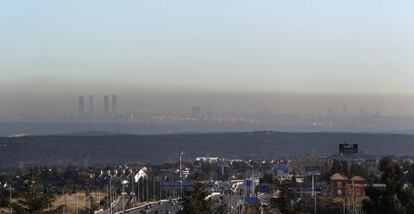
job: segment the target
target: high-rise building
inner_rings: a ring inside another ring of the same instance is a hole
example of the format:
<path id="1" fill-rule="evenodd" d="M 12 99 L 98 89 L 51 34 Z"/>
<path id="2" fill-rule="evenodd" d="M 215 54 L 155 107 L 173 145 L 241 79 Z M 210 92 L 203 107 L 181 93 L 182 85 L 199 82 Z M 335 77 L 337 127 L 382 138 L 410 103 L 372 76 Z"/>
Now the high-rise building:
<path id="1" fill-rule="evenodd" d="M 94 106 L 93 95 L 89 95 L 89 109 L 90 107 L 89 111 L 91 111 L 88 113 L 93 114 L 94 114 Z"/>
<path id="2" fill-rule="evenodd" d="M 80 96 L 78 100 L 78 110 L 80 115 L 84 115 L 85 113 L 85 100 L 83 96 Z"/>
<path id="3" fill-rule="evenodd" d="M 199 106 L 193 106 L 191 109 L 191 115 L 194 116 L 200 116 L 201 114 L 201 107 Z"/>
<path id="4" fill-rule="evenodd" d="M 104 113 L 106 117 L 109 116 L 109 97 L 110 96 L 106 95 L 104 97 Z"/>
<path id="5" fill-rule="evenodd" d="M 117 115 L 117 96 L 118 95 L 114 94 L 112 96 L 112 115 L 115 116 Z"/>

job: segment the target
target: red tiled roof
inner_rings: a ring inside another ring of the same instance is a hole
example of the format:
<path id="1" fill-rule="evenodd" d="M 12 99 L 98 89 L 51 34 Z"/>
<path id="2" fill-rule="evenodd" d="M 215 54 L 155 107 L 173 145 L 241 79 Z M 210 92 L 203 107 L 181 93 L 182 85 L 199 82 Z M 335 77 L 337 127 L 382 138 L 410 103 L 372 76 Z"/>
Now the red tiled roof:
<path id="1" fill-rule="evenodd" d="M 330 180 L 337 180 L 341 181 L 348 180 L 348 178 L 344 176 L 340 175 L 342 174 L 336 173 L 330 177 Z"/>
<path id="2" fill-rule="evenodd" d="M 365 181 L 365 179 L 359 176 L 353 176 L 351 179 L 351 181 Z"/>

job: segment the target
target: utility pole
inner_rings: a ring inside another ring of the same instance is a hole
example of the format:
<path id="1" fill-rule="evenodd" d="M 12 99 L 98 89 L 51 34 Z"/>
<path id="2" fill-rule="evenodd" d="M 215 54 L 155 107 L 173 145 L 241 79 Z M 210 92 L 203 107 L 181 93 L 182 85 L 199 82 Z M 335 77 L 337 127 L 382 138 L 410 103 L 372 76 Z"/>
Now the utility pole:
<path id="1" fill-rule="evenodd" d="M 162 193 L 161 182 L 161 178 L 158 177 L 159 181 L 159 199 L 162 200 Z"/>
<path id="2" fill-rule="evenodd" d="M 110 203 L 110 214 L 112 214 L 112 176 L 110 176 L 109 189 L 109 191 L 110 195 L 109 193 L 110 197 L 109 201 Z"/>
<path id="3" fill-rule="evenodd" d="M 66 214 L 66 197 L 65 190 L 63 187 L 63 191 L 64 203 L 63 210 L 63 214 Z"/>
<path id="4" fill-rule="evenodd" d="M 124 189 L 125 185 L 123 182 L 122 189 L 122 199 L 123 203 L 122 201 L 123 205 L 122 203 L 123 207 L 123 214 L 125 211 L 125 187 Z"/>
<path id="5" fill-rule="evenodd" d="M 47 208 L 49 212 L 50 210 L 50 205 L 49 196 L 49 192 L 48 187 L 46 188 L 48 200 L 48 208 Z"/>
<path id="6" fill-rule="evenodd" d="M 99 186 L 97 194 L 97 199 L 96 199 L 98 203 L 99 208 L 97 209 L 100 210 L 101 209 L 101 205 L 100 201 L 101 203 L 100 194 L 100 189 L 101 191 L 100 187 L 101 186 Z"/>
<path id="7" fill-rule="evenodd" d="M 182 157 L 183 153 L 182 150 L 179 154 L 179 171 L 180 175 L 179 173 L 180 179 L 180 199 L 182 202 L 183 192 L 183 186 L 182 171 Z"/>
<path id="8" fill-rule="evenodd" d="M 355 213 L 355 195 L 354 182 L 353 182 L 351 177 L 352 191 L 352 209 L 353 211 L 351 212 Z"/>
<path id="9" fill-rule="evenodd" d="M 311 193 L 314 200 L 314 212 L 312 213 L 316 214 L 317 212 L 317 195 L 315 191 L 315 175 L 319 175 L 320 173 L 320 168 L 317 166 L 309 166 L 311 167 L 306 167 L 305 170 L 308 174 L 311 174 L 312 184 L 312 193 Z"/>
<path id="10" fill-rule="evenodd" d="M 139 177 L 138 176 L 138 180 L 137 184 L 138 182 L 137 187 L 137 199 L 139 203 L 141 199 L 140 198 L 140 185 L 141 181 L 140 183 L 141 178 Z"/>
<path id="11" fill-rule="evenodd" d="M 76 214 L 79 214 L 79 208 L 78 210 L 79 206 L 78 195 L 78 191 L 76 191 Z"/>
<path id="12" fill-rule="evenodd" d="M 146 183 L 146 197 L 148 203 L 149 200 L 149 179 L 147 176 Z"/>
<path id="13" fill-rule="evenodd" d="M 135 176 L 133 172 L 133 170 L 131 170 L 131 175 L 132 173 L 131 180 L 131 193 L 129 193 L 133 195 L 133 201 L 137 198 L 135 198 L 134 183 L 134 176 Z"/>
<path id="14" fill-rule="evenodd" d="M 154 202 L 155 200 L 156 202 L 155 189 L 155 181 L 154 176 L 152 176 L 153 190 L 153 194 L 152 194 Z"/>
<path id="15" fill-rule="evenodd" d="M 91 199 L 90 201 L 91 197 L 89 189 L 89 183 L 88 181 L 87 188 L 87 193 L 85 197 L 85 199 L 87 203 L 87 207 L 90 208 L 91 208 Z"/>
<path id="16" fill-rule="evenodd" d="M 314 198 L 314 214 L 316 214 L 316 208 L 317 210 L 316 201 L 316 195 L 315 190 L 314 179 L 314 175 L 312 172 L 312 195 Z"/>
<path id="17" fill-rule="evenodd" d="M 9 203 L 10 209 L 10 213 L 13 214 L 12 199 L 12 180 L 10 183 L 10 190 L 9 188 L 10 193 L 9 191 L 10 195 L 8 196 L 10 196 Z"/>
<path id="18" fill-rule="evenodd" d="M 110 205 L 110 189 L 108 184 L 107 189 L 107 204 L 109 208 Z M 110 214 L 110 210 L 108 208 L 108 214 Z"/>

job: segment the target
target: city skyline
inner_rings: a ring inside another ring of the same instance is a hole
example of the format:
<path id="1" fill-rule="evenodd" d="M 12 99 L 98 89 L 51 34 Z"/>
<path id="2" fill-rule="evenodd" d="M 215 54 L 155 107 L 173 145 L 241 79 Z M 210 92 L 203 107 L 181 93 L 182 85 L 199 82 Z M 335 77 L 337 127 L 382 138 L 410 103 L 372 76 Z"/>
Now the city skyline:
<path id="1" fill-rule="evenodd" d="M 68 94 L 56 95 L 27 95 L 23 96 L 19 95 L 4 97 L 1 99 L 4 101 L 0 110 L 0 116 L 7 114 L 21 112 L 32 112 L 38 114 L 45 114 L 80 113 L 79 100 L 78 104 L 74 105 L 74 99 L 83 97 L 83 113 L 103 113 L 107 115 L 114 113 L 112 110 L 115 104 L 115 112 L 179 113 L 191 112 L 190 106 L 201 106 L 206 109 L 216 112 L 257 112 L 266 111 L 279 114 L 316 114 L 327 112 L 330 108 L 334 111 L 342 111 L 345 105 L 348 112 L 358 113 L 362 110 L 373 112 L 379 111 L 389 115 L 403 115 L 410 116 L 414 115 L 414 96 L 406 95 L 342 94 L 313 94 L 291 93 L 247 93 L 225 92 L 208 92 L 160 91 L 153 93 L 149 91 L 138 93 L 127 92 L 117 93 L 122 95 L 122 105 L 118 105 L 116 96 L 114 104 L 113 95 L 103 94 L 92 94 L 88 92 L 78 94 L 90 94 L 80 96 Z"/>

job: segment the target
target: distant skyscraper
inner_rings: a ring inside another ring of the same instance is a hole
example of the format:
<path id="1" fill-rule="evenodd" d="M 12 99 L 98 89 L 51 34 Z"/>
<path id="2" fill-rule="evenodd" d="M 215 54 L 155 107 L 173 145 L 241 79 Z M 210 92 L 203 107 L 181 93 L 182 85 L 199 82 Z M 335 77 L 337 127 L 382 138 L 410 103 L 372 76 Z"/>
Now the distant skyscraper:
<path id="1" fill-rule="evenodd" d="M 106 117 L 109 116 L 109 97 L 110 96 L 106 95 L 104 97 L 104 113 Z"/>
<path id="2" fill-rule="evenodd" d="M 84 115 L 85 113 L 85 100 L 83 96 L 80 96 L 78 102 L 78 110 L 80 115 Z"/>
<path id="3" fill-rule="evenodd" d="M 208 117 L 212 117 L 212 113 L 210 109 L 207 109 L 206 112 L 206 116 Z"/>
<path id="4" fill-rule="evenodd" d="M 114 94 L 112 96 L 112 115 L 115 116 L 117 115 L 117 96 L 118 95 Z"/>
<path id="5" fill-rule="evenodd" d="M 194 116 L 200 116 L 201 114 L 201 107 L 197 106 L 193 106 L 191 110 L 191 115 Z"/>
<path id="6" fill-rule="evenodd" d="M 93 95 L 89 95 L 89 105 L 90 109 L 88 110 L 90 110 L 90 114 L 94 114 L 94 106 Z"/>

